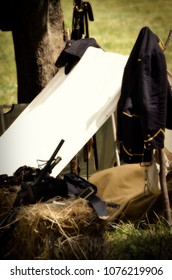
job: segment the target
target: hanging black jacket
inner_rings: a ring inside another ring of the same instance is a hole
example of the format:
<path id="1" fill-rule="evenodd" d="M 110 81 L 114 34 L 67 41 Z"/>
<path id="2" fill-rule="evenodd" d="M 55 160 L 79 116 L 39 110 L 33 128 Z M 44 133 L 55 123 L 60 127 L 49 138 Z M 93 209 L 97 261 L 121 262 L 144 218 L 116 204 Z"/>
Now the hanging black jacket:
<path id="1" fill-rule="evenodd" d="M 160 149 L 164 147 L 165 128 L 172 129 L 172 119 L 169 115 L 169 110 L 172 109 L 172 92 L 167 77 L 167 71 L 166 60 L 158 38 L 148 27 L 143 27 L 140 32 L 125 67 L 124 71 L 120 97 L 117 108 L 117 138 L 121 145 L 121 158 L 128 163 L 135 163 L 145 161 L 150 161 L 153 148 L 154 149 Z"/>

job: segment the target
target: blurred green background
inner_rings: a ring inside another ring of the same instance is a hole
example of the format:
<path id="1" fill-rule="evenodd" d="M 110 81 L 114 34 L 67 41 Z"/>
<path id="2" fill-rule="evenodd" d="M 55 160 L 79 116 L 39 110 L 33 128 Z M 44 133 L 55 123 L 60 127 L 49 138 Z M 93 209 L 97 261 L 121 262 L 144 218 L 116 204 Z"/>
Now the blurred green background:
<path id="1" fill-rule="evenodd" d="M 169 33 L 170 29 L 172 29 L 172 0 L 144 0 L 140 1 L 136 0 L 91 0 L 89 1 L 92 6 L 95 22 L 89 22 L 90 37 L 94 37 L 100 45 L 105 51 L 110 51 L 125 54 L 129 54 L 137 38 L 139 32 L 142 27 L 147 26 L 165 42 Z M 4 32 L 0 31 L 0 104 L 11 104 L 17 102 L 17 90 L 16 71 L 14 53 L 11 32 Z M 71 29 L 72 24 L 73 0 L 61 0 L 65 21 L 65 27 Z M 172 38 L 166 52 L 167 65 L 169 70 L 172 71 Z"/>

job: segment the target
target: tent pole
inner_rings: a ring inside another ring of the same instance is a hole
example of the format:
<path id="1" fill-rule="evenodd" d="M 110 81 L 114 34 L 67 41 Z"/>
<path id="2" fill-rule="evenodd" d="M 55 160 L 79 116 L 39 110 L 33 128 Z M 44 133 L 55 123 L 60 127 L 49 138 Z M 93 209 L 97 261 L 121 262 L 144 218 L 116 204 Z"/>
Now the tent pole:
<path id="1" fill-rule="evenodd" d="M 168 193 L 166 177 L 166 165 L 164 151 L 162 149 L 158 149 L 159 160 L 160 164 L 160 170 L 159 174 L 160 180 L 161 192 L 164 205 L 164 216 L 167 221 L 169 225 L 172 225 L 172 219 L 170 205 L 169 197 Z"/>
<path id="2" fill-rule="evenodd" d="M 116 162 L 117 166 L 120 166 L 120 160 L 119 151 L 117 146 L 116 137 L 116 130 L 115 117 L 114 112 L 111 116 L 112 126 L 113 132 L 113 136 L 114 140 L 115 150 Z"/>

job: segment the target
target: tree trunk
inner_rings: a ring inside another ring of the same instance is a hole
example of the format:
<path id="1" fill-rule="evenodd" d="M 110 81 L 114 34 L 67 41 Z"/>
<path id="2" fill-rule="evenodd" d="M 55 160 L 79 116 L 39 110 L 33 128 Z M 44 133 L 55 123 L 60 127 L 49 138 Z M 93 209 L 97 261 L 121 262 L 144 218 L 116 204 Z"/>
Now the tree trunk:
<path id="1" fill-rule="evenodd" d="M 55 62 L 62 49 L 64 48 L 64 18 L 60 0 L 24 0 L 20 1 L 20 7 L 18 7 L 16 1 L 15 17 L 15 21 L 12 27 L 16 63 L 18 87 L 18 103 L 30 103 L 46 85 L 52 78 L 56 74 L 57 70 L 55 66 Z"/>

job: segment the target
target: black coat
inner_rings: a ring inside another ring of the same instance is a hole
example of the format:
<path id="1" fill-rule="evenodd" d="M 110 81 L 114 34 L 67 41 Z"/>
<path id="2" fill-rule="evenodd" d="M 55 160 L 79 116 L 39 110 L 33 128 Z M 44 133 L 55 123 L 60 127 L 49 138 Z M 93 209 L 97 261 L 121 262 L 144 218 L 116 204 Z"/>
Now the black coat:
<path id="1" fill-rule="evenodd" d="M 167 71 L 166 60 L 157 36 L 147 27 L 143 27 L 140 32 L 125 67 L 123 77 L 120 97 L 117 108 L 117 138 L 121 146 L 121 158 L 128 163 L 135 163 L 145 161 L 150 161 L 153 148 L 154 149 L 160 149 L 164 147 L 165 128 L 172 129 L 172 119 L 169 115 L 172 110 L 172 92 L 167 77 Z"/>

